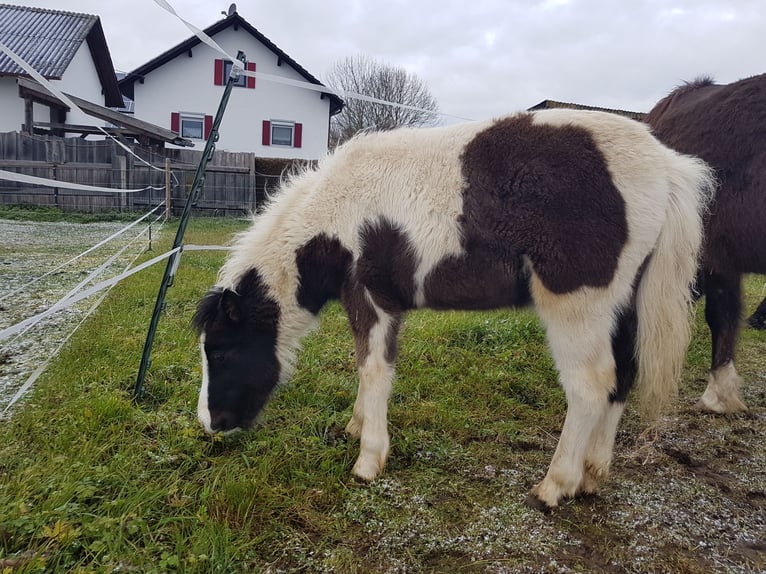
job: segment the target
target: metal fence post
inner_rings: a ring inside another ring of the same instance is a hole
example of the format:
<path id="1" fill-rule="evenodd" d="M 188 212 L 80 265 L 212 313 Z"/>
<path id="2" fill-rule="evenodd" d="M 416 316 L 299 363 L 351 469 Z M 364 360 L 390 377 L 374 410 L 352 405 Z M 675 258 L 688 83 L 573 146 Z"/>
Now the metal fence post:
<path id="1" fill-rule="evenodd" d="M 230 96 L 233 84 L 239 77 L 239 71 L 232 65 L 232 71 L 228 79 L 201 159 L 196 170 L 193 183 L 182 213 L 172 249 L 180 248 L 174 254 L 169 257 L 157 297 L 145 344 L 134 390 L 134 399 L 139 400 L 144 395 L 144 381 L 146 373 L 151 363 L 150 355 L 160 315 L 165 306 L 165 299 L 167 290 L 173 283 L 175 272 L 178 266 L 183 248 L 183 238 L 191 211 L 192 206 L 196 203 L 198 193 L 204 184 L 206 166 L 215 151 L 215 143 L 220 135 L 218 131 Z M 236 58 L 245 64 L 246 60 L 245 52 L 239 51 Z"/>

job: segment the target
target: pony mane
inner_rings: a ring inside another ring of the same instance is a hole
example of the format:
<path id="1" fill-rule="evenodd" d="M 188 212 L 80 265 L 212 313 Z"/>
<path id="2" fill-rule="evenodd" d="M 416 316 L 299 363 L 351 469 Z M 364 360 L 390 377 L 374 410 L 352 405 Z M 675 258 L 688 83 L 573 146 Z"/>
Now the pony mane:
<path id="1" fill-rule="evenodd" d="M 709 75 L 702 75 L 690 81 L 685 81 L 679 86 L 673 89 L 668 95 L 668 97 L 675 96 L 679 96 L 697 89 L 713 85 L 716 85 L 713 77 Z"/>

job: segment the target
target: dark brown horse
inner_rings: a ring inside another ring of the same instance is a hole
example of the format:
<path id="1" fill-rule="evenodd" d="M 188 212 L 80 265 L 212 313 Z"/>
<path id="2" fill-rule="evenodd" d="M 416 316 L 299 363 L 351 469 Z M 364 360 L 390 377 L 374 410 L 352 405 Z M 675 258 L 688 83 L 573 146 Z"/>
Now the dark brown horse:
<path id="1" fill-rule="evenodd" d="M 718 85 L 708 78 L 702 78 L 679 87 L 658 103 L 649 113 L 646 119 L 659 139 L 677 151 L 698 156 L 715 168 L 720 187 L 707 218 L 704 251 L 699 284 L 706 297 L 705 316 L 712 333 L 712 361 L 707 388 L 701 399 L 702 406 L 716 412 L 732 412 L 746 409 L 739 397 L 740 378 L 734 366 L 735 348 L 741 320 L 741 278 L 744 273 L 766 273 L 766 73 L 726 85 Z M 766 313 L 765 302 L 748 321 L 757 327 Z"/>

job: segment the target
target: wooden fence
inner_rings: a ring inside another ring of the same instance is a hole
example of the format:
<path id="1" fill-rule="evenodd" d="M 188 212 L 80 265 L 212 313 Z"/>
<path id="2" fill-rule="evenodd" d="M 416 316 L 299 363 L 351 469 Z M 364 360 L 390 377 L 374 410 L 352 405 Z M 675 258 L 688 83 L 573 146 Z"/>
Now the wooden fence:
<path id="1" fill-rule="evenodd" d="M 137 156 L 159 169 L 154 169 L 129 154 L 112 140 L 91 140 L 32 135 L 16 132 L 0 133 L 0 169 L 58 181 L 118 189 L 157 188 L 137 193 L 111 193 L 73 190 L 52 186 L 40 186 L 0 179 L 0 204 L 17 205 L 55 206 L 66 211 L 96 212 L 113 210 L 126 211 L 142 211 L 157 205 L 165 199 L 166 159 L 170 159 L 171 200 L 172 212 L 178 214 L 186 201 L 202 152 L 193 150 L 149 148 L 132 143 L 125 143 Z M 216 151 L 207 167 L 204 187 L 195 208 L 199 213 L 214 215 L 238 215 L 254 212 L 264 205 L 267 196 L 276 192 L 280 179 L 305 161 L 258 158 L 252 153 Z"/>

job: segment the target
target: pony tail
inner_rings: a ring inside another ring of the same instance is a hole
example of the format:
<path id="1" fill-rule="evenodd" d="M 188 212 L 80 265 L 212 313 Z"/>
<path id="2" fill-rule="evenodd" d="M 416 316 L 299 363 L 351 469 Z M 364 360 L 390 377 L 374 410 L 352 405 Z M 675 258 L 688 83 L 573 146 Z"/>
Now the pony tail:
<path id="1" fill-rule="evenodd" d="M 692 291 L 696 275 L 703 236 L 703 218 L 715 189 L 715 181 L 712 170 L 703 161 L 668 150 L 669 176 L 670 191 L 666 215 L 657 243 L 638 287 L 636 300 L 638 321 L 636 352 L 638 367 L 637 386 L 642 414 L 651 420 L 657 418 L 676 395 L 690 338 L 693 307 Z"/>

